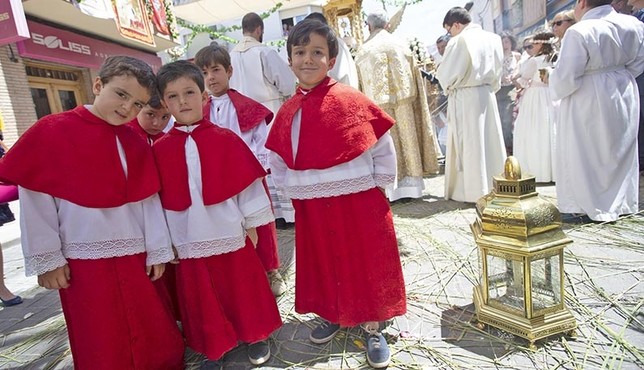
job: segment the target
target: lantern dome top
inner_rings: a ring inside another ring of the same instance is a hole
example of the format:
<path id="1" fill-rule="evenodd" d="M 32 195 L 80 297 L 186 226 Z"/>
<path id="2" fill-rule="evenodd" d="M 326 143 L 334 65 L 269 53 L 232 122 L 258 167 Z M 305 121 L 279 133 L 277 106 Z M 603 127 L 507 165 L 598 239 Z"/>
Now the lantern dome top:
<path id="1" fill-rule="evenodd" d="M 472 226 L 477 243 L 483 243 L 503 249 L 508 248 L 513 249 L 517 248 L 524 251 L 531 250 L 537 250 L 555 245 L 567 244 L 571 242 L 562 231 L 561 217 L 559 211 L 553 203 L 540 197 L 536 191 L 536 184 L 535 177 L 523 174 L 518 160 L 511 156 L 506 159 L 503 174 L 493 177 L 494 189 L 488 194 L 479 199 L 476 205 L 477 219 Z"/>

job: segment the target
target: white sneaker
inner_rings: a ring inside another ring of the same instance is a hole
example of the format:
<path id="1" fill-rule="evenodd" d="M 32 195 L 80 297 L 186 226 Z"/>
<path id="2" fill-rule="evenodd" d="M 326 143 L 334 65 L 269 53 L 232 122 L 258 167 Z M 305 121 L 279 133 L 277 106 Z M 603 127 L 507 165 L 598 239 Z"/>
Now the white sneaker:
<path id="1" fill-rule="evenodd" d="M 281 274 L 278 270 L 274 270 L 267 273 L 271 290 L 274 296 L 278 297 L 285 293 L 287 289 L 285 282 Z"/>

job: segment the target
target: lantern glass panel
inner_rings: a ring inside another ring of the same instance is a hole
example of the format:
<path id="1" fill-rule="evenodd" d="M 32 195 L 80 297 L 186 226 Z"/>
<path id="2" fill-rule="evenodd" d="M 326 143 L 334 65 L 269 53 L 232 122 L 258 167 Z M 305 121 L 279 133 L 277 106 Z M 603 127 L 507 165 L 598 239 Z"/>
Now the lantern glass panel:
<path id="1" fill-rule="evenodd" d="M 525 307 L 524 292 L 524 284 L 523 267 L 521 262 L 491 255 L 487 255 L 488 281 L 488 298 L 491 305 L 499 305 L 512 308 L 523 311 Z"/>
<path id="2" fill-rule="evenodd" d="M 561 303 L 560 286 L 561 282 L 560 269 L 560 257 L 556 255 L 548 257 L 534 260 L 531 261 L 531 284 L 532 300 L 533 310 L 535 311 L 559 305 Z"/>

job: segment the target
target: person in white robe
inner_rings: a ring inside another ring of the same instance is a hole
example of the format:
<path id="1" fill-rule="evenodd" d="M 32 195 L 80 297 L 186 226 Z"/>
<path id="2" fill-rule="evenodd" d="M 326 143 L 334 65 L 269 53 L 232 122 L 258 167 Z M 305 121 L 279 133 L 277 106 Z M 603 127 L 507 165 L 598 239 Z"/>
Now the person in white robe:
<path id="1" fill-rule="evenodd" d="M 492 176 L 502 174 L 506 153 L 495 93 L 499 90 L 503 63 L 503 50 L 501 38 L 497 35 L 483 30 L 480 25 L 472 24 L 470 16 L 464 8 L 456 7 L 449 10 L 444 19 L 444 27 L 452 36 L 447 46 L 442 62 L 437 70 L 436 75 L 443 89 L 448 95 L 448 136 L 445 171 L 445 198 L 463 202 L 475 202 L 492 189 Z"/>
<path id="2" fill-rule="evenodd" d="M 540 32 L 533 36 L 532 42 L 534 54 L 524 62 L 518 77 L 516 81 L 524 90 L 519 109 L 518 115 L 514 124 L 513 153 L 521 165 L 522 173 L 535 176 L 537 182 L 554 182 L 553 152 L 555 140 L 555 103 L 551 99 L 548 86 L 542 79 L 541 74 L 551 68 L 556 57 L 554 46 L 556 38 L 552 32 Z"/>
<path id="3" fill-rule="evenodd" d="M 390 201 L 406 198 L 419 198 L 423 196 L 424 184 L 423 177 L 438 174 L 439 170 L 438 159 L 442 154 L 436 138 L 427 100 L 427 95 L 420 71 L 414 60 L 408 45 L 387 31 L 388 19 L 384 12 L 371 13 L 366 19 L 371 35 L 360 48 L 355 58 L 360 80 L 362 92 L 397 121 L 390 131 L 396 151 L 397 159 L 397 178 L 394 184 L 385 190 Z"/>
<path id="4" fill-rule="evenodd" d="M 285 60 L 281 58 L 276 51 L 263 43 L 264 23 L 260 16 L 255 13 L 248 13 L 242 19 L 242 25 L 243 39 L 230 51 L 232 68 L 234 72 L 230 80 L 230 87 L 244 95 L 262 104 L 276 114 L 281 106 L 282 102 L 294 94 L 296 85 L 296 78 Z M 266 178 L 276 219 L 283 219 L 287 222 L 294 222 L 294 212 L 291 202 L 276 189 L 270 173 Z"/>
<path id="5" fill-rule="evenodd" d="M 559 59 L 549 78 L 552 99 L 561 99 L 558 133 L 556 185 L 558 207 L 561 212 L 586 214 L 593 221 L 615 221 L 620 215 L 638 212 L 639 185 L 637 139 L 639 116 L 639 99 L 635 77 L 644 71 L 644 24 L 633 17 L 616 13 L 610 5 L 610 0 L 578 0 L 575 9 L 575 15 L 580 21 L 568 29 L 563 40 Z"/>

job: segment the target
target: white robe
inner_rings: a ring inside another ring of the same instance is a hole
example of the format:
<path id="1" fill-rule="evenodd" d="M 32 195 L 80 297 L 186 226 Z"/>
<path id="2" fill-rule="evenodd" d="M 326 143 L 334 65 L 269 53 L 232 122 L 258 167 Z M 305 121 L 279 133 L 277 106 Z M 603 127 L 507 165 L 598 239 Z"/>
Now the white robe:
<path id="1" fill-rule="evenodd" d="M 549 182 L 554 181 L 553 152 L 553 145 L 555 141 L 554 119 L 555 115 L 554 111 L 555 107 L 550 95 L 548 85 L 542 82 L 540 78 L 540 69 L 545 69 L 551 67 L 553 63 L 547 62 L 545 54 L 527 59 L 521 71 L 521 76 L 517 81 L 525 88 L 521 101 L 517 118 L 514 125 L 513 154 L 521 165 L 522 173 L 535 176 L 537 182 Z"/>
<path id="2" fill-rule="evenodd" d="M 276 114 L 284 100 L 294 94 L 296 86 L 296 78 L 288 65 L 279 55 L 276 51 L 249 36 L 244 36 L 244 39 L 237 44 L 230 53 L 233 72 L 230 81 L 230 87 L 238 91 L 242 94 L 264 105 Z"/>
<path id="3" fill-rule="evenodd" d="M 445 171 L 445 198 L 466 202 L 475 202 L 492 189 L 492 176 L 502 174 L 506 156 L 495 92 L 499 90 L 502 71 L 503 53 L 501 38 L 497 35 L 485 31 L 478 25 L 469 23 L 458 35 L 451 38 L 446 47 L 442 62 L 438 68 L 436 75 L 443 89 L 448 95 L 448 136 Z"/>
<path id="4" fill-rule="evenodd" d="M 333 67 L 329 72 L 329 76 L 337 81 L 355 88 L 359 90 L 359 83 L 358 74 L 355 62 L 348 46 L 342 39 L 338 38 L 338 54 L 336 58 L 336 61 Z"/>
<path id="5" fill-rule="evenodd" d="M 644 24 L 633 17 L 616 13 L 610 5 L 593 8 L 583 16 L 582 20 L 568 29 L 563 39 L 561 53 L 556 66 L 550 77 L 550 86 L 553 99 L 561 99 L 558 134 L 556 188 L 559 211 L 567 213 L 583 213 L 597 221 L 614 221 L 622 214 L 637 213 L 639 184 L 637 141 L 639 118 L 639 99 L 635 77 L 644 71 Z"/>

